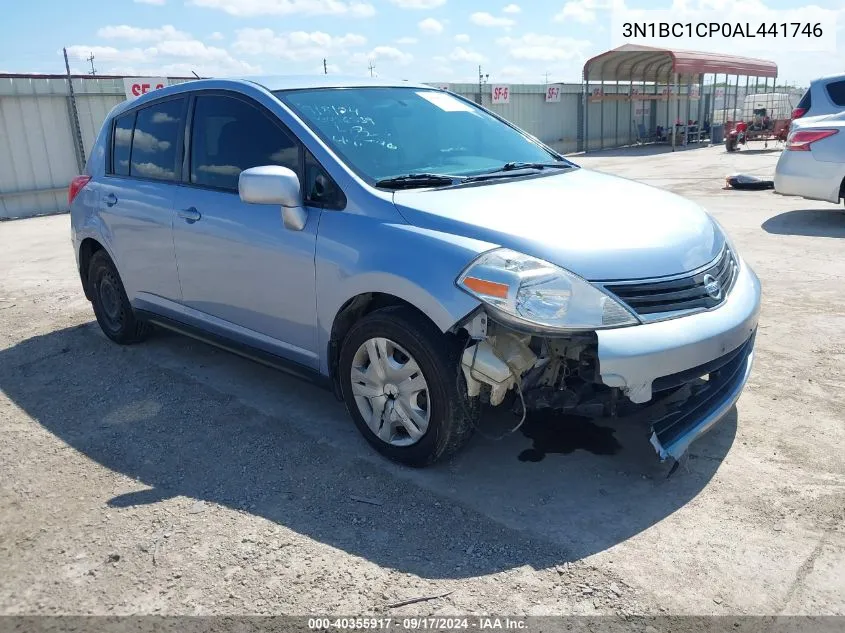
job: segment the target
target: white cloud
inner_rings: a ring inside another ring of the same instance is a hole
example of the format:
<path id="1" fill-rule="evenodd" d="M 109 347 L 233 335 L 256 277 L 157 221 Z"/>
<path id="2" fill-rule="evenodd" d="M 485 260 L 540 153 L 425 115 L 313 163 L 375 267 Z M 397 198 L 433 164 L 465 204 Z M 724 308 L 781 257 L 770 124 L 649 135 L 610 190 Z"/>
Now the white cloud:
<path id="1" fill-rule="evenodd" d="M 419 30 L 424 34 L 433 35 L 439 34 L 443 32 L 444 28 L 441 22 L 433 18 L 426 18 L 418 23 Z"/>
<path id="2" fill-rule="evenodd" d="M 197 6 L 221 10 L 231 15 L 243 17 L 265 15 L 341 15 L 353 17 L 369 17 L 375 14 L 375 9 L 371 4 L 354 0 L 350 1 L 344 0 L 189 0 L 190 4 Z"/>
<path id="3" fill-rule="evenodd" d="M 488 27 L 511 27 L 516 23 L 510 18 L 497 17 L 487 12 L 475 12 L 470 17 L 471 22 L 479 26 Z"/>
<path id="4" fill-rule="evenodd" d="M 152 5 L 161 6 L 165 4 L 165 0 L 134 0 L 135 3 L 146 4 Z"/>
<path id="5" fill-rule="evenodd" d="M 497 40 L 498 45 L 508 49 L 511 56 L 516 59 L 543 61 L 556 61 L 573 59 L 583 56 L 592 44 L 587 40 L 579 40 L 571 38 L 528 33 L 519 38 L 504 37 Z"/>
<path id="6" fill-rule="evenodd" d="M 417 10 L 430 9 L 442 6 L 446 3 L 446 0 L 390 0 L 391 3 L 403 9 L 412 9 Z"/>
<path id="7" fill-rule="evenodd" d="M 387 60 L 402 65 L 409 65 L 413 60 L 413 56 L 394 47 L 386 46 L 377 46 L 368 53 L 367 58 L 375 60 Z"/>
<path id="8" fill-rule="evenodd" d="M 487 60 L 486 58 L 478 52 L 467 50 L 461 47 L 456 47 L 449 56 L 449 59 L 460 62 L 466 62 L 479 63 Z"/>
<path id="9" fill-rule="evenodd" d="M 503 77 L 509 79 L 519 78 L 525 76 L 525 69 L 520 66 L 510 65 L 506 65 L 497 73 Z"/>
<path id="10" fill-rule="evenodd" d="M 596 11 L 605 11 L 613 9 L 617 10 L 625 8 L 625 4 L 624 0 L 569 0 L 564 6 L 562 10 L 554 16 L 554 20 L 560 22 L 571 20 L 586 24 L 596 22 Z M 680 2 L 685 3 L 687 0 L 673 0 L 673 2 Z"/>
<path id="11" fill-rule="evenodd" d="M 401 45 L 413 45 L 418 43 L 418 39 L 414 37 L 402 37 L 395 40 L 395 43 Z"/>
<path id="12" fill-rule="evenodd" d="M 92 53 L 97 60 L 101 71 L 108 74 L 159 75 L 170 76 L 191 76 L 192 70 L 203 76 L 216 76 L 254 74 L 261 71 L 260 66 L 237 59 L 227 49 L 208 45 L 169 25 L 159 28 L 149 29 L 121 25 L 102 27 L 97 34 L 104 39 L 118 39 L 124 42 L 149 45 L 123 48 L 108 46 L 75 45 L 68 47 L 69 57 L 82 61 Z"/>
<path id="13" fill-rule="evenodd" d="M 178 30 L 171 25 L 165 25 L 160 28 L 140 28 L 127 25 L 119 25 L 115 26 L 104 26 L 97 31 L 98 36 L 105 39 L 117 39 L 130 42 L 152 42 L 164 40 L 185 40 L 192 39 L 190 34 Z"/>
<path id="14" fill-rule="evenodd" d="M 510 4 L 503 8 L 503 13 L 512 14 L 516 14 L 521 13 L 521 6 L 514 4 Z"/>
<path id="15" fill-rule="evenodd" d="M 462 43 L 468 43 L 470 40 L 470 36 L 466 34 L 457 34 L 454 38 L 455 42 Z"/>
<path id="16" fill-rule="evenodd" d="M 351 33 L 341 36 L 334 36 L 320 31 L 310 32 L 298 31 L 278 34 L 268 28 L 263 29 L 245 28 L 236 31 L 236 39 L 232 46 L 235 51 L 245 54 L 269 56 L 292 61 L 304 61 L 324 58 L 328 54 L 346 54 L 352 48 L 363 46 L 367 43 L 366 37 Z"/>
<path id="17" fill-rule="evenodd" d="M 213 32 L 209 37 L 210 40 L 219 41 L 225 39 L 224 35 L 220 32 Z"/>

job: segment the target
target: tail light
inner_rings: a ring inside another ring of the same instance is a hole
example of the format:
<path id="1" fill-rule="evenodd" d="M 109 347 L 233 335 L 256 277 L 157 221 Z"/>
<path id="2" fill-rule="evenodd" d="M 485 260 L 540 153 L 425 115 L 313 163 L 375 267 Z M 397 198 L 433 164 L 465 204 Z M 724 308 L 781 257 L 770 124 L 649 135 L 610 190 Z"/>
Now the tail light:
<path id="1" fill-rule="evenodd" d="M 68 205 L 72 204 L 75 198 L 78 194 L 88 183 L 91 179 L 91 176 L 85 175 L 80 175 L 73 178 L 69 186 L 68 193 Z"/>
<path id="2" fill-rule="evenodd" d="M 815 129 L 813 130 L 797 130 L 791 133 L 787 139 L 785 150 L 793 151 L 811 151 L 811 144 L 823 139 L 839 133 L 837 129 Z"/>
<path id="3" fill-rule="evenodd" d="M 796 107 L 792 112 L 791 117 L 792 119 L 796 119 L 800 118 L 806 114 L 807 110 L 806 108 Z"/>

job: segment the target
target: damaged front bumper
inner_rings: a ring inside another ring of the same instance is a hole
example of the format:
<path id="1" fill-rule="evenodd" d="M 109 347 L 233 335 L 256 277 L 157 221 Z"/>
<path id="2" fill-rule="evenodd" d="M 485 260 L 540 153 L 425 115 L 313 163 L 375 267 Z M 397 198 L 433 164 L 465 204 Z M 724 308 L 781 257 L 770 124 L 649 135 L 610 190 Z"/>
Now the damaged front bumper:
<path id="1" fill-rule="evenodd" d="M 681 457 L 691 442 L 719 421 L 738 399 L 749 376 L 753 359 L 753 348 L 761 301 L 760 282 L 752 270 L 743 261 L 731 293 L 718 308 L 684 317 L 628 328 L 597 331 L 600 380 L 608 386 L 620 388 L 633 403 L 647 403 L 663 392 L 691 382 L 703 376 L 708 376 L 707 384 L 697 385 L 694 394 L 675 410 L 653 423 L 652 443 L 662 459 Z"/>
<path id="2" fill-rule="evenodd" d="M 589 417 L 624 414 L 625 408 L 655 407 L 656 415 L 652 420 L 651 442 L 661 459 L 679 459 L 692 442 L 723 418 L 737 400 L 750 375 L 761 296 L 760 280 L 744 262 L 740 262 L 736 280 L 728 297 L 717 308 L 672 319 L 633 326 L 555 337 L 515 331 L 481 312 L 463 326 L 475 342 L 466 348 L 461 361 L 469 397 L 481 396 L 494 406 L 504 402 L 507 394 L 516 391 L 528 409 L 546 406 Z"/>

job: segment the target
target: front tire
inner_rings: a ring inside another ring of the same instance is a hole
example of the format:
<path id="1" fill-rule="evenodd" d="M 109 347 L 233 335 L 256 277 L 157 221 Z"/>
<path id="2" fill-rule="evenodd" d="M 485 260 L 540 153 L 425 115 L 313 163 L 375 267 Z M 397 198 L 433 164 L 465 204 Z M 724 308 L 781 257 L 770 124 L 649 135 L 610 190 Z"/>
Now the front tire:
<path id="1" fill-rule="evenodd" d="M 141 342 L 146 338 L 149 332 L 149 325 L 137 318 L 130 304 L 120 277 L 113 263 L 105 251 L 99 250 L 91 258 L 88 273 L 88 285 L 92 294 L 92 304 L 97 321 L 105 335 L 114 342 L 125 345 Z"/>
<path id="2" fill-rule="evenodd" d="M 467 397 L 463 377 L 458 375 L 458 365 L 461 347 L 458 341 L 439 331 L 432 323 L 411 308 L 398 306 L 377 310 L 357 322 L 348 333 L 342 345 L 338 367 L 341 388 L 346 406 L 356 425 L 365 438 L 378 452 L 392 460 L 415 467 L 425 466 L 452 455 L 470 439 L 478 406 Z"/>

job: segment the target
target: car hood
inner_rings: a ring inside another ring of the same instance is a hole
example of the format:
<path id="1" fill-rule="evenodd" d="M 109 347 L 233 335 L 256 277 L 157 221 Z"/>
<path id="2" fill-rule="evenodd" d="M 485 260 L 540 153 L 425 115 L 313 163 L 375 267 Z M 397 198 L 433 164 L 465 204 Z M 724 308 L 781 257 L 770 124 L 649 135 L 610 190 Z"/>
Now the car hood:
<path id="1" fill-rule="evenodd" d="M 554 175 L 506 180 L 447 189 L 396 191 L 393 202 L 406 221 L 419 227 L 491 242 L 554 263 L 591 281 L 661 277 L 686 272 L 707 264 L 718 255 L 724 243 L 723 233 L 700 206 L 680 196 L 626 179 L 580 168 L 576 168 Z"/>

